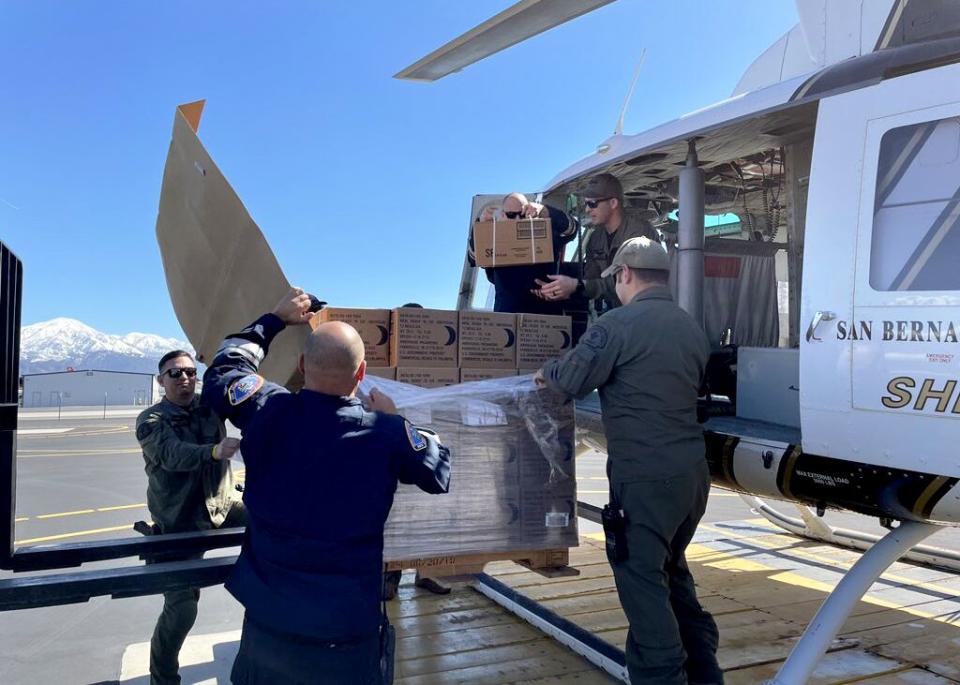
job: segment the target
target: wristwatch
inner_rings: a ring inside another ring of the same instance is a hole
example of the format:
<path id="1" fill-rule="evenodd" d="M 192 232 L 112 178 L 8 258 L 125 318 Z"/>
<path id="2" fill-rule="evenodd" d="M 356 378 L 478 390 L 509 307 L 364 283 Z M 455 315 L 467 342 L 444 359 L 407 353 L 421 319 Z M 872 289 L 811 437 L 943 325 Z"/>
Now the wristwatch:
<path id="1" fill-rule="evenodd" d="M 577 295 L 581 295 L 585 294 L 585 285 L 583 280 L 578 278 L 576 288 L 574 294 Z"/>

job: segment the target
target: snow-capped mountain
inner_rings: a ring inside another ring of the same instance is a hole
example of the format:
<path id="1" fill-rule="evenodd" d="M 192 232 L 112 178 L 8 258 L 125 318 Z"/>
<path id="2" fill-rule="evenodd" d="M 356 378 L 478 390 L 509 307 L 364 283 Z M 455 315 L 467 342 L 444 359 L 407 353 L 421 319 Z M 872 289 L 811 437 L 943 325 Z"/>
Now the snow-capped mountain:
<path id="1" fill-rule="evenodd" d="M 189 344 L 185 341 L 174 338 L 167 338 L 153 334 L 133 332 L 119 338 L 122 342 L 149 356 L 155 356 L 159 359 L 164 354 L 169 351 L 176 349 L 186 349 L 189 351 L 193 351 Z"/>
<path id="2" fill-rule="evenodd" d="M 173 349 L 193 350 L 186 341 L 142 333 L 131 333 L 121 336 L 102 333 L 77 320 L 61 317 L 23 327 L 21 331 L 20 374 L 67 370 L 68 366 L 77 369 L 90 369 L 155 373 L 158 360 L 166 352 Z"/>

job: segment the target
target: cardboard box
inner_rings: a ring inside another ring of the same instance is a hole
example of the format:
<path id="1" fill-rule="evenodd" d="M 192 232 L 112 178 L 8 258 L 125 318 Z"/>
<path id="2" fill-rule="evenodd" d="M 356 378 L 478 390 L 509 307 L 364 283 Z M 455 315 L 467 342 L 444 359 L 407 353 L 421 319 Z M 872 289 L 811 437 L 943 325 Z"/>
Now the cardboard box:
<path id="1" fill-rule="evenodd" d="M 339 321 L 349 324 L 357 330 L 364 342 L 365 350 L 365 358 L 369 366 L 385 367 L 390 366 L 389 349 L 390 310 L 382 309 L 339 308 L 334 307 L 321 310 L 317 315 L 320 322 Z"/>
<path id="2" fill-rule="evenodd" d="M 547 361 L 561 356 L 570 350 L 572 325 L 570 317 L 562 316 L 525 314 L 517 314 L 517 367 L 522 370 L 537 370 Z"/>
<path id="3" fill-rule="evenodd" d="M 476 265 L 483 267 L 495 267 L 515 265 L 554 262 L 554 256 L 551 221 L 547 219 L 531 219 L 503 220 L 473 223 L 473 232 Z"/>
<path id="4" fill-rule="evenodd" d="M 368 366 L 366 369 L 366 375 L 376 377 L 392 380 L 396 380 L 396 367 L 380 367 Z"/>
<path id="5" fill-rule="evenodd" d="M 462 383 L 486 380 L 516 376 L 518 375 L 516 369 L 488 369 L 466 368 L 460 368 L 460 382 Z"/>
<path id="6" fill-rule="evenodd" d="M 455 368 L 398 367 L 396 368 L 396 381 L 426 388 L 435 388 L 459 384 L 459 369 Z"/>
<path id="7" fill-rule="evenodd" d="M 414 308 L 399 308 L 392 311 L 391 316 L 390 345 L 390 365 L 400 367 L 437 368 L 458 368 L 458 311 L 451 311 Z"/>
<path id="8" fill-rule="evenodd" d="M 473 311 L 460 311 L 459 316 L 459 366 L 471 368 L 516 368 L 516 314 Z"/>

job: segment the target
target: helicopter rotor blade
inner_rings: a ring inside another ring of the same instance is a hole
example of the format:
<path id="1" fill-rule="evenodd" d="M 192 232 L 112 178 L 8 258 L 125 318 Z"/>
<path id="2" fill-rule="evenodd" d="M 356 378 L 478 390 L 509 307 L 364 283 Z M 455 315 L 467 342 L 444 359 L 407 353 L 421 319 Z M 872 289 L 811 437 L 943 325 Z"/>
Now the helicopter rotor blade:
<path id="1" fill-rule="evenodd" d="M 421 81 L 435 81 L 509 47 L 612 2 L 614 0 L 521 0 L 507 9 L 448 43 L 396 74 L 394 78 Z"/>

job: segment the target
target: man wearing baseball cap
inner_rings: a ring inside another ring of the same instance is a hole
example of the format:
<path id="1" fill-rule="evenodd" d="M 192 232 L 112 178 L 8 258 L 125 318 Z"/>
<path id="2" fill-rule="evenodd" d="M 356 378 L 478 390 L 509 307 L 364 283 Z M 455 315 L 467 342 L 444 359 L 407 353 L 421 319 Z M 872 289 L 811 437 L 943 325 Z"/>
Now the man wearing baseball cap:
<path id="1" fill-rule="evenodd" d="M 588 300 L 594 301 L 598 312 L 602 313 L 620 305 L 612 277 L 604 277 L 602 273 L 611 263 L 612 258 L 622 244 L 631 238 L 643 236 L 657 238 L 651 226 L 645 222 L 627 217 L 623 205 L 623 191 L 619 180 L 611 174 L 605 173 L 590 178 L 581 194 L 593 227 L 585 243 L 584 260 L 581 279 L 557 274 L 548 276 L 549 282 L 537 280 L 540 289 L 532 292 L 549 302 L 564 301 L 577 293 L 585 295 Z"/>
<path id="2" fill-rule="evenodd" d="M 631 682 L 668 685 L 722 683 L 724 678 L 715 658 L 719 634 L 713 618 L 700 606 L 684 553 L 705 510 L 710 484 L 703 434 L 696 415 L 698 392 L 711 348 L 699 324 L 673 302 L 668 285 L 669 259 L 661 244 L 644 237 L 625 240 L 601 276 L 614 278 L 616 295 L 625 304 L 602 315 L 565 357 L 547 363 L 535 376 L 536 382 L 581 399 L 598 388 L 608 447 L 607 473 L 610 485 L 610 502 L 603 515 L 608 557 L 614 573 L 619 596 L 630 625 L 625 654 Z"/>

